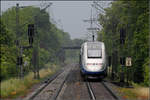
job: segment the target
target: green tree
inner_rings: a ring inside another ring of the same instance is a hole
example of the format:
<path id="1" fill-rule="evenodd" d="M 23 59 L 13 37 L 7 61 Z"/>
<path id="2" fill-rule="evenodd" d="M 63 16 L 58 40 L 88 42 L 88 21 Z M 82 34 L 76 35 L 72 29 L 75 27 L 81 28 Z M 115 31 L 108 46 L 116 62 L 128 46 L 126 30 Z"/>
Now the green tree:
<path id="1" fill-rule="evenodd" d="M 38 34 L 39 40 L 39 52 L 40 68 L 43 68 L 45 64 L 49 62 L 54 63 L 59 61 L 59 57 L 57 55 L 59 52 L 62 46 L 67 44 L 68 41 L 70 43 L 71 40 L 69 34 L 57 28 L 56 25 L 51 23 L 49 19 L 50 18 L 49 14 L 45 11 L 41 11 L 40 8 L 32 7 L 28 7 L 24 8 L 20 8 L 18 13 L 19 15 L 19 26 L 17 27 L 19 30 L 19 35 L 18 40 L 20 40 L 22 46 L 27 46 L 29 45 L 28 40 L 28 34 L 27 36 L 28 30 L 28 24 L 36 24 L 37 34 L 35 31 L 35 36 L 37 36 Z M 2 72 L 1 79 L 5 79 L 10 77 L 14 75 L 15 77 L 16 71 L 16 47 L 14 42 L 16 39 L 16 11 L 15 7 L 11 7 L 13 8 L 10 8 L 5 12 L 1 15 L 1 32 L 0 36 L 1 46 L 1 70 Z M 32 55 L 33 50 L 31 49 L 29 50 L 24 50 L 23 54 L 24 56 L 24 61 L 30 62 Z M 36 40 L 34 36 L 34 38 L 34 43 Z"/>
<path id="2" fill-rule="evenodd" d="M 148 43 L 149 36 L 148 32 L 149 22 L 148 18 L 149 14 L 149 2 L 148 0 L 142 1 L 133 1 L 135 0 L 130 1 L 126 1 L 122 0 L 124 1 L 113 1 L 111 7 L 105 9 L 106 13 L 106 15 L 100 15 L 99 19 L 100 23 L 103 27 L 101 31 L 99 32 L 98 33 L 98 40 L 104 41 L 106 45 L 107 54 L 111 56 L 114 51 L 118 51 L 118 56 L 117 62 L 119 62 L 121 56 L 126 56 L 124 57 L 131 56 L 132 58 L 132 70 L 134 70 L 134 82 L 141 83 L 139 82 L 144 82 L 145 79 L 144 79 L 147 74 L 147 71 L 145 71 L 145 63 L 147 63 L 148 55 L 149 48 Z M 125 30 L 125 43 L 124 45 L 120 45 L 120 30 L 123 29 Z M 116 70 L 116 73 L 119 73 L 120 70 Z M 119 67 L 118 65 L 114 67 L 117 69 L 119 69 L 115 67 Z M 131 73 L 130 76 L 131 77 L 132 77 Z"/>

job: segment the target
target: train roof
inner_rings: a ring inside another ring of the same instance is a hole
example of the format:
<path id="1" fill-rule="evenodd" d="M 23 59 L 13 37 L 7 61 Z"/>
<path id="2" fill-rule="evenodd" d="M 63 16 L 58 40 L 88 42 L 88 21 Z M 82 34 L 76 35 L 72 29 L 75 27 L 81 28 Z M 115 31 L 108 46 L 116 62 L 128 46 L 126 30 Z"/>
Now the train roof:
<path id="1" fill-rule="evenodd" d="M 102 44 L 105 42 L 97 41 L 92 42 L 94 41 L 89 41 L 87 42 L 82 43 L 85 44 L 94 44 L 96 43 L 99 44 L 97 43 Z"/>
<path id="2" fill-rule="evenodd" d="M 100 44 L 100 45 L 104 44 L 104 42 L 96 41 L 92 42 L 94 41 L 87 41 L 89 42 L 85 42 L 81 45 L 84 46 L 85 45 L 96 44 Z"/>

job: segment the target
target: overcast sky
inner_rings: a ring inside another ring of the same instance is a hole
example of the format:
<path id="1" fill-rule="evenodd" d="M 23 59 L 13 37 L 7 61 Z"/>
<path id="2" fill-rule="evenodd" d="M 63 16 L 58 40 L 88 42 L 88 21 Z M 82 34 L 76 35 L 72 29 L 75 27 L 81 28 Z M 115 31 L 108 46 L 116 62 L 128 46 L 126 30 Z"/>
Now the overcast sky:
<path id="1" fill-rule="evenodd" d="M 91 14 L 91 10 L 92 6 L 91 7 L 92 2 L 90 1 L 57 1 L 1 1 L 1 11 L 3 12 L 7 10 L 9 8 L 13 6 L 16 6 L 16 3 L 19 3 L 19 6 L 25 6 L 32 5 L 40 7 L 45 7 L 44 3 L 45 4 L 46 3 L 48 4 L 50 2 L 54 3 L 46 10 L 48 11 L 53 21 L 59 28 L 64 30 L 64 31 L 69 33 L 72 39 L 77 38 L 86 38 L 88 33 L 87 28 L 91 25 L 87 22 L 83 22 L 83 20 L 88 19 L 89 19 Z M 93 15 L 96 17 L 97 12 L 96 12 L 93 7 L 92 12 L 93 10 Z"/>

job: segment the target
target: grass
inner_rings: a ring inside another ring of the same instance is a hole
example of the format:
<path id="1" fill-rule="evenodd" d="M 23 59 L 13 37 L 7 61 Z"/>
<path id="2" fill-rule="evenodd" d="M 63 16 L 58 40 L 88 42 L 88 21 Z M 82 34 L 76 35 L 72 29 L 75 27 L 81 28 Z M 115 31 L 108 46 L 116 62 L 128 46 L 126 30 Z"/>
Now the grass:
<path id="1" fill-rule="evenodd" d="M 134 88 L 118 88 L 118 93 L 119 91 L 122 95 L 122 97 L 130 100 L 148 100 L 150 92 L 149 89 L 149 87 L 145 87 L 135 84 L 133 84 Z"/>
<path id="2" fill-rule="evenodd" d="M 149 93 L 149 88 L 143 87 L 139 87 L 141 88 L 134 89 L 133 92 L 138 95 L 138 98 L 144 99 L 148 99 Z"/>
<path id="3" fill-rule="evenodd" d="M 40 75 L 40 80 L 33 79 L 33 72 L 31 72 L 22 79 L 13 78 L 8 80 L 3 81 L 0 83 L 1 87 L 0 92 L 1 90 L 1 93 L 0 98 L 4 98 L 2 99 L 9 98 L 15 98 L 19 96 L 23 95 L 29 92 L 29 90 L 33 85 L 38 83 L 46 77 L 53 74 L 58 68 L 57 66 L 53 65 L 53 67 L 44 69 L 42 69 L 39 71 Z"/>
<path id="4" fill-rule="evenodd" d="M 142 84 L 137 84 L 132 82 L 132 84 L 134 88 L 129 88 L 119 87 L 115 88 L 117 87 L 113 88 L 115 89 L 119 92 L 120 96 L 121 96 L 126 99 L 131 100 L 150 100 L 150 87 L 146 87 L 145 85 L 141 83 Z M 119 79 L 115 79 L 114 83 L 115 81 L 116 83 L 120 81 Z M 111 74 L 109 74 L 108 77 L 109 80 L 111 78 Z"/>

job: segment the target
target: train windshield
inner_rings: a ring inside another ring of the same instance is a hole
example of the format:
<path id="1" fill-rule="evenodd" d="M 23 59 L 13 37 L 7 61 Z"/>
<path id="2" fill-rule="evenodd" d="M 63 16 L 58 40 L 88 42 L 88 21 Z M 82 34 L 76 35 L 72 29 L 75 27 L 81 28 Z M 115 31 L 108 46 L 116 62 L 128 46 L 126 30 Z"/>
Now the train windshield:
<path id="1" fill-rule="evenodd" d="M 93 44 L 88 44 L 87 47 L 87 57 L 90 58 L 101 58 L 102 57 L 101 44 L 97 43 L 91 43 Z"/>

